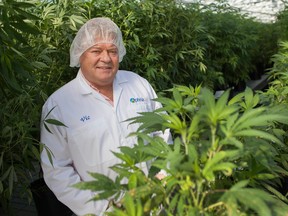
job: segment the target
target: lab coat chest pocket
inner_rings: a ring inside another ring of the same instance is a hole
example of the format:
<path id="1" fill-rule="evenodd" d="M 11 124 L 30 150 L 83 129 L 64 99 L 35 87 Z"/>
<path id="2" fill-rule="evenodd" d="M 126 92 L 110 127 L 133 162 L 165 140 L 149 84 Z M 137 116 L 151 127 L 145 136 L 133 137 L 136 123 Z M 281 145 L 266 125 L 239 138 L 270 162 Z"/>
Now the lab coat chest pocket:
<path id="1" fill-rule="evenodd" d="M 97 119 L 97 121 L 90 122 L 80 126 L 71 131 L 70 138 L 70 147 L 72 156 L 74 161 L 79 160 L 83 163 L 89 166 L 96 166 L 106 162 L 113 159 L 113 155 L 111 151 L 115 150 L 115 145 L 114 140 L 108 125 L 104 118 L 102 119 Z"/>

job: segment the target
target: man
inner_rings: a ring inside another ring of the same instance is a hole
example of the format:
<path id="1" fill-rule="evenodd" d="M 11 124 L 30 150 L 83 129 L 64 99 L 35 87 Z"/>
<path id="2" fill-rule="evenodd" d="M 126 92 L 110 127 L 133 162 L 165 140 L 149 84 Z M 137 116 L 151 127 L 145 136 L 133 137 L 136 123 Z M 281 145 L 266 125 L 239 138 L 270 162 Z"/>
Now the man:
<path id="1" fill-rule="evenodd" d="M 50 133 L 42 124 L 41 129 L 41 140 L 54 154 L 52 165 L 45 150 L 41 155 L 41 163 L 46 183 L 60 201 L 70 208 L 77 215 L 84 215 L 89 213 L 100 215 L 107 209 L 108 201 L 86 202 L 96 195 L 87 190 L 79 190 L 71 186 L 79 182 L 93 180 L 87 172 L 94 172 L 101 173 L 111 178 L 115 178 L 116 174 L 109 167 L 120 162 L 111 152 L 118 151 L 120 146 L 132 146 L 137 143 L 136 137 L 127 137 L 131 132 L 135 132 L 140 124 L 130 124 L 125 120 L 137 116 L 141 112 L 153 111 L 162 105 L 152 100 L 156 95 L 150 84 L 140 76 L 132 72 L 117 70 L 126 52 L 123 42 L 121 32 L 117 25 L 108 18 L 95 18 L 90 20 L 81 27 L 72 43 L 70 50 L 70 67 L 80 67 L 76 78 L 59 89 L 49 97 L 43 107 L 42 114 L 42 120 L 49 113 L 48 118 L 57 119 L 68 127 L 49 125 Z M 160 134 L 167 142 L 171 135 L 167 130 L 164 134 Z M 148 168 L 142 167 L 146 173 Z"/>

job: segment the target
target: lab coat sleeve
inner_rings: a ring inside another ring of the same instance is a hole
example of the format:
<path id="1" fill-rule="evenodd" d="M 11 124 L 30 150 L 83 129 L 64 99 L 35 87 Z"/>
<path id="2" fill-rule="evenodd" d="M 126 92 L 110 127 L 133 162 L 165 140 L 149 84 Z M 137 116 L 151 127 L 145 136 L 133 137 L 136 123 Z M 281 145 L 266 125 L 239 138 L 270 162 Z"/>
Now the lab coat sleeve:
<path id="1" fill-rule="evenodd" d="M 41 143 L 45 144 L 53 153 L 52 159 L 53 161 L 53 166 L 50 162 L 48 156 L 47 151 L 44 149 L 41 154 L 41 164 L 44 176 L 44 179 L 47 185 L 53 192 L 59 200 L 67 206 L 77 215 L 84 215 L 89 213 L 99 215 L 103 212 L 103 206 L 107 206 L 108 201 L 98 201 L 100 202 L 88 201 L 95 195 L 89 190 L 80 190 L 71 186 L 77 183 L 81 182 L 81 178 L 76 171 L 73 166 L 73 162 L 70 156 L 68 145 L 65 132 L 65 126 L 58 126 L 50 124 L 47 124 L 49 128 L 52 133 L 51 133 L 44 127 L 43 123 L 43 119 L 47 114 L 53 107 L 52 103 L 47 103 L 44 106 L 42 111 L 41 132 Z M 50 113 L 48 118 L 55 119 L 61 121 L 61 115 L 56 106 L 55 109 Z"/>

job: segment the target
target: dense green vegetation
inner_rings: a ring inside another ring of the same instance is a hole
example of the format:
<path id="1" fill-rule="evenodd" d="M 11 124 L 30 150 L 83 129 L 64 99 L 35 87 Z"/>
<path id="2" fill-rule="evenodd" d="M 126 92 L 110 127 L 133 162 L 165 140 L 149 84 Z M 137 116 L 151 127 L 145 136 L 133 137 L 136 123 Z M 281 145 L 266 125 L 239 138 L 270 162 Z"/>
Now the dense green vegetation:
<path id="1" fill-rule="evenodd" d="M 128 53 L 119 67 L 134 71 L 148 79 L 159 93 L 177 86 L 172 92 L 168 91 L 163 102 L 172 100 L 165 108 L 169 115 L 176 118 L 180 128 L 161 122 L 165 126 L 173 127 L 175 137 L 175 146 L 166 149 L 169 161 L 180 155 L 183 160 L 175 162 L 174 170 L 170 170 L 171 178 L 167 180 L 168 188 L 152 180 L 162 191 L 156 203 L 161 203 L 164 207 L 171 206 L 171 212 L 177 211 L 181 213 L 194 212 L 202 212 L 207 209 L 215 210 L 210 205 L 217 204 L 217 212 L 224 212 L 227 206 L 231 206 L 230 212 L 235 213 L 234 207 L 248 214 L 251 210 L 260 213 L 262 210 L 248 206 L 249 200 L 240 206 L 226 200 L 231 195 L 229 188 L 257 188 L 257 191 L 247 191 L 256 199 L 260 189 L 265 200 L 259 201 L 264 208 L 267 203 L 276 203 L 275 208 L 271 208 L 271 214 L 278 211 L 279 200 L 287 203 L 287 198 L 276 192 L 279 185 L 279 177 L 286 174 L 288 168 L 285 158 L 287 152 L 285 107 L 280 113 L 278 105 L 287 106 L 287 45 L 284 41 L 288 40 L 287 9 L 282 12 L 275 23 L 259 23 L 242 15 L 223 1 L 218 5 L 183 4 L 173 0 L 73 0 L 33 0 L 29 1 L 13 0 L 0 0 L 0 93 L 1 97 L 0 118 L 0 197 L 2 206 L 8 206 L 16 184 L 22 186 L 25 193 L 29 192 L 27 187 L 31 181 L 31 175 L 38 172 L 39 151 L 45 147 L 39 140 L 39 126 L 41 107 L 48 96 L 54 91 L 76 75 L 77 69 L 69 67 L 69 46 L 78 28 L 88 19 L 98 16 L 108 16 L 120 26 Z M 224 149 L 227 154 L 209 148 L 210 142 L 227 142 L 227 131 L 224 126 L 228 124 L 233 125 L 229 120 L 233 115 L 234 120 L 243 121 L 248 112 L 258 112 L 254 117 L 265 117 L 267 113 L 278 113 L 246 127 L 249 129 L 246 135 L 240 133 L 235 142 Z M 247 90 L 231 102 L 227 97 L 228 93 L 218 102 L 213 102 L 212 93 L 219 89 L 243 90 L 243 83 L 250 79 L 257 79 L 262 75 L 269 70 L 271 83 L 269 89 L 254 96 L 252 92 Z M 186 208 L 177 204 L 181 205 L 191 198 L 181 186 L 183 181 L 201 188 L 198 193 L 211 194 L 204 203 Z M 183 134 L 188 126 L 195 125 L 194 116 L 199 116 L 201 131 L 191 131 L 186 144 L 181 143 L 187 135 Z M 228 191 L 221 199 L 222 205 L 218 205 L 213 191 L 223 189 Z M 253 143 L 263 145 L 264 156 L 250 153 L 256 149 Z M 212 112 L 217 106 L 233 110 L 226 115 Z M 219 167 L 205 170 L 205 165 L 209 164 L 209 159 Z M 158 168 L 167 159 L 159 153 Z M 191 161 L 200 172 L 196 173 L 187 166 Z M 168 199 L 178 191 L 186 197 L 175 196 L 174 201 Z M 138 188 L 146 182 L 130 185 L 128 189 Z M 206 184 L 198 185 L 196 180 L 202 177 Z M 143 202 L 136 199 L 140 207 L 149 196 L 147 192 Z M 199 142 L 208 139 L 203 146 L 199 149 Z M 210 110 L 214 116 L 209 119 L 207 115 Z M 182 173 L 178 179 L 176 174 L 181 168 Z M 242 155 L 230 155 L 232 150 Z M 131 175 L 126 173 L 131 179 L 140 177 Z M 221 159 L 213 158 L 219 152 Z M 187 94 L 188 89 L 198 92 Z M 275 194 L 273 200 L 267 193 Z M 213 119 L 212 128 L 207 127 Z M 150 148 L 157 148 L 152 142 Z M 163 202 L 164 198 L 173 203 Z M 232 104 L 239 108 L 229 108 Z M 147 157 L 155 156 L 147 152 Z M 206 89 L 201 94 L 199 89 Z"/>
<path id="2" fill-rule="evenodd" d="M 81 183 L 75 187 L 100 192 L 95 196 L 95 200 L 111 197 L 115 197 L 115 205 L 116 211 L 107 215 L 155 215 L 162 209 L 164 215 L 272 215 L 288 215 L 287 198 L 277 190 L 279 185 L 280 175 L 287 175 L 287 148 L 285 131 L 282 125 L 288 125 L 287 106 L 262 106 L 259 94 L 255 94 L 248 88 L 228 101 L 230 91 L 227 91 L 216 101 L 212 92 L 204 88 L 196 87 L 177 86 L 173 88 L 173 97 L 162 97 L 158 99 L 164 104 L 164 108 L 152 113 L 146 113 L 132 120 L 143 123 L 143 127 L 135 134 L 139 139 L 138 144 L 131 148 L 121 146 L 121 153 L 115 153 L 123 162 L 112 167 L 120 176 L 114 181 L 100 174 L 91 174 L 95 179 L 95 181 Z M 153 159 L 154 170 L 164 170 L 169 174 L 164 180 L 160 181 L 153 176 L 146 176 L 137 165 Z M 168 145 L 160 138 L 151 138 L 148 133 L 166 128 L 171 128 L 174 135 L 174 145 Z M 124 179 L 128 179 L 128 183 L 122 183 Z M 164 109 L 169 115 L 163 114 Z M 121 196 L 125 191 L 125 197 Z"/>

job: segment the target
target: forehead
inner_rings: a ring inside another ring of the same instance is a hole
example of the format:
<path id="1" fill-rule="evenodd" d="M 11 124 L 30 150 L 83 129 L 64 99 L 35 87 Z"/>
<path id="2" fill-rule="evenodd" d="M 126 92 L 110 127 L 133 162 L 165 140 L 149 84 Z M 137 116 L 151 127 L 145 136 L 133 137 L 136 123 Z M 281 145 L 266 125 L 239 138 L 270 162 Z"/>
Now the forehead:
<path id="1" fill-rule="evenodd" d="M 94 48 L 109 49 L 117 49 L 117 46 L 112 43 L 98 43 L 94 45 L 90 48 Z"/>

